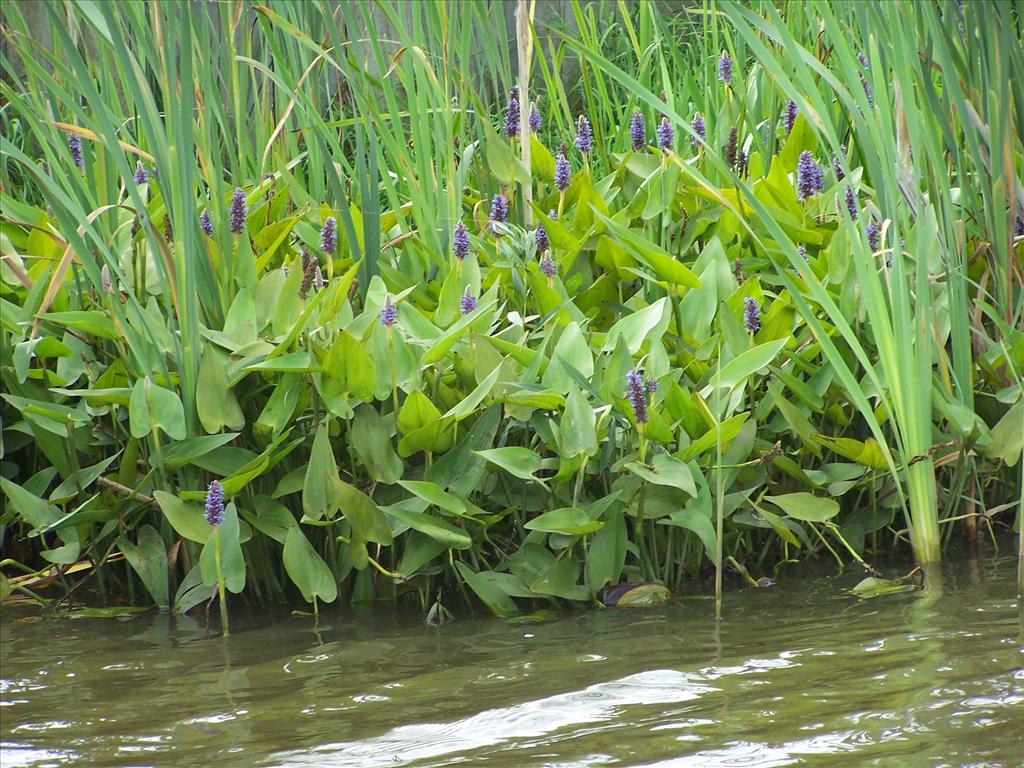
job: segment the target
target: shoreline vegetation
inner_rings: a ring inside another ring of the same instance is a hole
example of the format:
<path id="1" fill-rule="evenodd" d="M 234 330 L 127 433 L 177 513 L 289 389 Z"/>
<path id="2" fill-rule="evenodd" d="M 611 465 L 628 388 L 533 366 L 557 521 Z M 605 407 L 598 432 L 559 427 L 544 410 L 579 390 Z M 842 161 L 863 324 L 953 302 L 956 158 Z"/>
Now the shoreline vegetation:
<path id="1" fill-rule="evenodd" d="M 757 583 L 809 557 L 864 571 L 866 591 L 904 588 L 873 570 L 872 556 L 907 551 L 933 582 L 944 547 L 957 538 L 976 548 L 1012 531 L 1024 565 L 1021 513 L 1024 431 L 1024 77 L 1019 8 L 1000 2 L 696 2 L 669 16 L 653 3 L 567 3 L 572 18 L 538 24 L 521 0 L 511 25 L 480 3 L 45 3 L 48 46 L 28 27 L 19 2 L 4 5 L 0 142 L 0 487 L 0 591 L 59 609 L 91 593 L 104 605 L 187 611 L 217 600 L 226 634 L 229 605 L 408 599 L 433 621 L 473 602 L 502 617 L 541 604 L 655 601 L 697 579 L 722 589 Z"/>

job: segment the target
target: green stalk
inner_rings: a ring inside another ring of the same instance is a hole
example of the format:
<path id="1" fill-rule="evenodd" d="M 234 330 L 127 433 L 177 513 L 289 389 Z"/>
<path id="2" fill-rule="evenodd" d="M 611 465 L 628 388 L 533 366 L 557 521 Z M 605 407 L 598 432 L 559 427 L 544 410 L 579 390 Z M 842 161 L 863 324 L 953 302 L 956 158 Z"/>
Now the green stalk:
<path id="1" fill-rule="evenodd" d="M 215 526 L 213 530 L 213 538 L 215 557 L 215 565 L 218 587 L 219 604 L 223 635 L 228 637 L 229 633 L 228 613 L 225 592 L 225 584 L 222 571 L 219 526 Z"/>

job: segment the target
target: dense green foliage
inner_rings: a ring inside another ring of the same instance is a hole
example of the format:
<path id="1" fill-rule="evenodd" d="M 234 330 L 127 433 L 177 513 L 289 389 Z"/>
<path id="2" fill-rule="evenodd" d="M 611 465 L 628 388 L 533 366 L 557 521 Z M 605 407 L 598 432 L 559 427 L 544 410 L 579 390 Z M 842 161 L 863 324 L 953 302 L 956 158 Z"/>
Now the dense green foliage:
<path id="1" fill-rule="evenodd" d="M 15 4 L 3 13 L 13 59 L 4 59 L 2 162 L 2 475 L 4 564 L 36 574 L 56 564 L 110 592 L 146 590 L 158 605 L 186 611 L 221 587 L 260 600 L 369 600 L 416 592 L 424 608 L 460 589 L 506 615 L 524 598 L 590 601 L 609 581 L 659 581 L 673 589 L 729 556 L 757 572 L 820 550 L 842 561 L 907 541 L 921 563 L 938 560 L 941 538 L 959 527 L 1007 525 L 1019 500 L 1024 422 L 1020 212 L 1024 210 L 1020 22 L 1006 3 L 763 4 L 709 3 L 669 20 L 650 3 L 574 7 L 572 30 L 536 33 L 529 77 L 517 71 L 501 16 L 482 4 L 228 3 L 167 3 L 49 4 L 52 53 L 29 34 Z M 523 117 L 535 101 L 543 123 L 527 144 L 504 134 L 505 99 L 518 82 Z M 208 526 L 201 505 L 214 478 L 229 501 L 219 528 Z M 593 123 L 594 149 L 584 154 L 573 145 L 580 113 Z M 451 234 L 461 220 L 471 233 L 468 259 L 455 258 Z M 559 143 L 573 169 L 567 190 L 555 188 Z M 637 111 L 645 123 L 646 145 L 633 150 L 629 119 Z M 508 221 L 491 221 L 493 197 L 509 197 Z M 236 186 L 247 200 L 245 223 L 230 212 Z M 663 118 L 675 141 L 659 150 L 656 129 Z M 321 236 L 329 217 L 337 222 L 336 251 Z M 731 83 L 718 76 L 722 52 L 733 62 Z M 538 247 L 537 222 L 550 240 L 549 264 Z M 81 137 L 82 168 L 69 149 L 69 136 Z M 627 398 L 627 375 L 637 372 L 637 391 Z"/>

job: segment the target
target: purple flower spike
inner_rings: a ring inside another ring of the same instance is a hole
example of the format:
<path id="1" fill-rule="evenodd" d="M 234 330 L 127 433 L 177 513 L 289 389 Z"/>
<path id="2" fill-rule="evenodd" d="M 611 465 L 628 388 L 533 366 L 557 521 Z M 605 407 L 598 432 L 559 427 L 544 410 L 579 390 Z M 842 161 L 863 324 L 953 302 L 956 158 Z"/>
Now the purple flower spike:
<path id="1" fill-rule="evenodd" d="M 824 188 L 824 173 L 820 166 L 815 162 L 810 151 L 805 150 L 799 156 L 797 168 L 797 185 L 798 197 L 801 201 L 805 201 L 819 191 Z"/>
<path id="2" fill-rule="evenodd" d="M 634 369 L 627 374 L 627 383 L 626 396 L 633 410 L 634 416 L 637 423 L 642 425 L 648 421 L 647 402 L 647 393 L 642 374 L 638 370 Z"/>
<path id="3" fill-rule="evenodd" d="M 477 299 L 472 293 L 471 286 L 467 286 L 465 292 L 461 297 L 460 302 L 460 310 L 463 315 L 468 315 L 477 309 Z"/>
<path id="4" fill-rule="evenodd" d="M 837 181 L 844 180 L 845 176 L 840 159 L 838 156 L 833 161 L 833 168 L 836 175 Z M 847 154 L 847 147 L 844 145 L 840 145 L 840 150 L 844 159 Z"/>
<path id="5" fill-rule="evenodd" d="M 519 134 L 520 111 L 519 92 L 518 86 L 513 86 L 509 94 L 509 99 L 506 107 L 505 114 L 504 130 L 508 137 L 513 137 Z"/>
<path id="6" fill-rule="evenodd" d="M 718 75 L 720 80 L 727 85 L 731 84 L 733 73 L 733 63 L 731 58 L 727 52 L 723 52 L 718 62 Z"/>
<path id="7" fill-rule="evenodd" d="M 593 147 L 593 138 L 591 125 L 588 119 L 584 115 L 580 115 L 577 124 L 577 133 L 575 141 L 575 145 L 579 151 L 585 154 L 589 153 Z"/>
<path id="8" fill-rule="evenodd" d="M 553 279 L 557 272 L 557 268 L 549 253 L 545 253 L 540 262 L 539 268 L 541 272 L 549 281 Z"/>
<path id="9" fill-rule="evenodd" d="M 84 158 L 82 150 L 81 138 L 76 134 L 69 134 L 67 138 L 69 150 L 73 161 L 76 167 L 80 168 L 84 168 Z"/>
<path id="10" fill-rule="evenodd" d="M 751 334 L 756 334 L 761 328 L 760 311 L 758 305 L 757 300 L 751 297 L 744 297 L 744 321 L 747 332 Z"/>
<path id="11" fill-rule="evenodd" d="M 538 223 L 535 230 L 535 238 L 537 250 L 538 253 L 543 253 L 550 249 L 550 242 L 545 228 L 542 223 Z"/>
<path id="12" fill-rule="evenodd" d="M 200 214 L 199 219 L 201 228 L 205 236 L 209 237 L 213 237 L 213 226 L 208 211 L 204 209 Z"/>
<path id="13" fill-rule="evenodd" d="M 783 124 L 787 135 L 790 134 L 794 126 L 798 111 L 797 106 L 793 100 L 789 99 L 786 103 L 783 115 Z"/>
<path id="14" fill-rule="evenodd" d="M 380 323 L 386 328 L 390 329 L 394 324 L 397 318 L 397 308 L 391 300 L 390 294 L 386 298 L 384 307 L 380 310 Z"/>
<path id="15" fill-rule="evenodd" d="M 878 249 L 880 244 L 880 229 L 873 219 L 866 224 L 865 230 L 870 248 L 874 251 Z"/>
<path id="16" fill-rule="evenodd" d="M 500 193 L 493 196 L 490 215 L 492 222 L 506 222 L 508 215 L 509 207 L 507 199 Z"/>
<path id="17" fill-rule="evenodd" d="M 862 52 L 858 52 L 856 55 L 857 60 L 861 64 L 864 69 L 868 69 L 868 64 L 866 58 Z"/>
<path id="18" fill-rule="evenodd" d="M 246 219 L 248 212 L 246 198 L 245 194 L 241 188 L 235 188 L 230 206 L 230 228 L 232 233 L 238 235 L 244 231 L 246 224 Z"/>
<path id="19" fill-rule="evenodd" d="M 222 485 L 219 481 L 214 480 L 209 483 L 205 504 L 205 517 L 208 524 L 214 527 L 220 526 L 223 522 L 224 506 L 224 498 Z"/>
<path id="20" fill-rule="evenodd" d="M 553 221 L 557 220 L 557 213 L 555 209 L 550 209 L 548 213 L 548 218 L 552 220 Z"/>
<path id="21" fill-rule="evenodd" d="M 337 222 L 335 217 L 331 216 L 325 219 L 321 230 L 320 249 L 325 253 L 329 255 L 335 255 L 336 251 Z"/>
<path id="22" fill-rule="evenodd" d="M 529 115 L 528 118 L 528 122 L 530 129 L 533 133 L 539 133 L 542 126 L 542 117 L 535 103 L 531 102 Z"/>
<path id="23" fill-rule="evenodd" d="M 134 176 L 134 180 L 137 185 L 147 184 L 149 180 L 149 173 L 140 160 L 137 164 Z"/>
<path id="24" fill-rule="evenodd" d="M 845 195 L 845 199 L 847 210 L 852 221 L 857 221 L 858 217 L 858 213 L 855 195 L 851 186 L 847 185 Z"/>
<path id="25" fill-rule="evenodd" d="M 647 388 L 648 392 L 652 395 L 657 392 L 659 385 L 657 379 L 651 378 L 647 383 Z"/>
<path id="26" fill-rule="evenodd" d="M 659 148 L 664 152 L 668 152 L 672 150 L 674 141 L 674 129 L 667 117 L 663 117 L 656 130 Z"/>
<path id="27" fill-rule="evenodd" d="M 643 116 L 640 112 L 634 112 L 630 121 L 630 126 L 631 146 L 634 151 L 639 151 L 644 149 L 646 145 L 646 141 L 645 122 Z"/>
<path id="28" fill-rule="evenodd" d="M 1024 220 L 1021 216 L 1017 216 L 1015 220 L 1014 235 L 1015 237 L 1019 237 L 1024 236 Z"/>
<path id="29" fill-rule="evenodd" d="M 560 152 L 555 162 L 554 177 L 555 186 L 560 192 L 564 192 L 569 186 L 571 177 L 571 168 L 568 160 L 564 153 Z"/>
<path id="30" fill-rule="evenodd" d="M 801 245 L 796 248 L 798 253 L 805 261 L 808 260 L 808 256 L 806 246 Z"/>
<path id="31" fill-rule="evenodd" d="M 455 258 L 460 262 L 465 260 L 469 254 L 470 242 L 468 229 L 461 220 L 455 224 L 453 231 L 452 240 L 452 247 Z"/>
<path id="32" fill-rule="evenodd" d="M 702 142 L 706 141 L 706 127 L 704 119 L 699 112 L 696 112 L 692 120 L 691 125 L 692 130 L 695 132 Z M 691 141 L 691 145 L 696 146 L 697 144 L 697 139 L 695 138 Z"/>

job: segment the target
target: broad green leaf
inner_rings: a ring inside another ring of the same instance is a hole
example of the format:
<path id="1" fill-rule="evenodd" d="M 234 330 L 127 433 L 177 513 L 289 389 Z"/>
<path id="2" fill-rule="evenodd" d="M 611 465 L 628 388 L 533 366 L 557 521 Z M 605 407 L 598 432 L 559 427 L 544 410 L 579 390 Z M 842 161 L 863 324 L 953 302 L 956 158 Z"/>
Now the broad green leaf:
<path id="1" fill-rule="evenodd" d="M 204 544 L 209 540 L 212 527 L 206 522 L 204 510 L 200 507 L 189 504 L 177 496 L 158 490 L 154 492 L 154 497 L 163 513 L 174 529 L 182 538 Z"/>
<path id="2" fill-rule="evenodd" d="M 337 466 L 330 443 L 327 426 L 322 424 L 317 428 L 304 481 L 302 500 L 304 514 L 313 521 L 332 517 L 339 507 L 340 500 L 337 485 L 339 479 Z"/>
<path id="3" fill-rule="evenodd" d="M 157 605 L 163 610 L 169 607 L 168 561 L 164 542 L 157 531 L 150 525 L 144 525 L 138 530 L 137 543 L 133 543 L 125 534 L 118 538 L 118 546 L 147 589 Z"/>
<path id="4" fill-rule="evenodd" d="M 463 579 L 492 613 L 500 618 L 518 613 L 518 609 L 505 590 L 491 578 L 487 577 L 490 572 L 477 573 L 464 563 L 456 561 L 456 568 Z"/>
<path id="5" fill-rule="evenodd" d="M 467 516 L 467 509 L 465 502 L 456 496 L 446 492 L 439 486 L 432 482 L 426 481 L 399 481 L 398 484 L 404 488 L 430 504 L 458 516 Z"/>
<path id="6" fill-rule="evenodd" d="M 775 496 L 765 496 L 764 500 L 768 501 L 784 510 L 789 517 L 806 522 L 826 522 L 837 515 L 840 508 L 838 503 L 833 499 L 820 497 L 804 492 L 799 492 Z"/>
<path id="7" fill-rule="evenodd" d="M 384 514 L 395 519 L 409 527 L 426 535 L 446 548 L 463 550 L 472 548 L 472 540 L 466 532 L 446 521 L 422 512 L 416 512 L 393 505 L 382 509 Z"/>
<path id="8" fill-rule="evenodd" d="M 655 455 L 649 465 L 632 462 L 625 467 L 635 474 L 651 483 L 673 487 L 683 491 L 692 496 L 697 496 L 697 488 L 690 467 L 684 462 L 668 454 L 661 454 Z"/>
<path id="9" fill-rule="evenodd" d="M 553 510 L 543 514 L 525 523 L 525 529 L 575 536 L 592 533 L 601 529 L 605 523 L 598 521 L 592 521 L 584 509 L 570 507 Z"/>
<path id="10" fill-rule="evenodd" d="M 318 599 L 327 603 L 333 602 L 337 596 L 337 583 L 333 574 L 322 558 L 314 549 L 298 525 L 290 527 L 286 535 L 283 552 L 283 563 L 288 576 L 299 589 L 306 601 L 312 603 Z"/>
<path id="11" fill-rule="evenodd" d="M 671 316 L 668 298 L 663 297 L 645 308 L 625 316 L 614 324 L 606 336 L 603 351 L 610 352 L 615 349 L 617 341 L 620 336 L 626 340 L 627 347 L 631 355 L 637 354 L 647 337 L 658 338 L 665 332 Z"/>
<path id="12" fill-rule="evenodd" d="M 475 451 L 477 455 L 498 466 L 513 475 L 522 479 L 541 481 L 533 474 L 542 467 L 542 459 L 532 449 L 517 446 Z"/>
<path id="13" fill-rule="evenodd" d="M 765 343 L 741 353 L 724 365 L 711 380 L 708 386 L 701 391 L 702 396 L 709 397 L 716 387 L 731 389 L 750 376 L 768 365 L 778 354 L 787 343 L 788 339 L 781 339 Z"/>
<path id="14" fill-rule="evenodd" d="M 708 559 L 713 561 L 715 556 L 717 538 L 714 526 L 709 515 L 705 511 L 687 504 L 686 508 L 674 511 L 664 518 L 656 521 L 660 524 L 680 527 L 691 531 L 699 537 L 705 549 L 705 553 Z"/>
<path id="15" fill-rule="evenodd" d="M 187 433 L 183 406 L 176 392 L 164 388 L 152 383 L 147 379 L 138 379 L 133 387 L 129 407 L 130 432 L 134 438 L 144 438 L 155 428 L 160 428 L 173 440 L 183 440 Z"/>
<path id="16" fill-rule="evenodd" d="M 618 583 L 625 561 L 627 535 L 624 515 L 621 509 L 605 514 L 604 527 L 595 534 L 587 551 L 586 560 L 586 581 L 593 597 L 606 585 Z"/>
<path id="17" fill-rule="evenodd" d="M 593 456 L 598 450 L 598 443 L 596 427 L 596 415 L 588 400 L 575 385 L 570 390 L 560 424 L 561 444 L 561 454 L 569 459 L 579 455 Z"/>
<path id="18" fill-rule="evenodd" d="M 394 484 L 403 474 L 402 462 L 392 446 L 391 437 L 387 427 L 375 408 L 367 404 L 363 404 L 355 410 L 355 416 L 352 422 L 349 438 L 349 444 L 355 451 L 366 468 L 369 475 L 375 481 L 387 484 Z"/>
<path id="19" fill-rule="evenodd" d="M 245 419 L 237 400 L 231 389 L 226 372 L 227 358 L 211 345 L 207 344 L 203 353 L 198 376 L 195 395 L 196 407 L 200 421 L 207 433 L 216 433 L 225 428 L 236 432 L 244 427 Z"/>
<path id="20" fill-rule="evenodd" d="M 222 524 L 216 528 L 210 527 L 209 537 L 200 555 L 200 565 L 204 585 L 212 586 L 218 583 L 216 564 L 216 554 L 219 547 L 221 564 L 221 573 L 226 589 L 233 593 L 239 593 L 244 589 L 246 566 L 240 543 L 240 530 L 237 512 L 233 503 L 229 503 L 224 511 Z"/>

